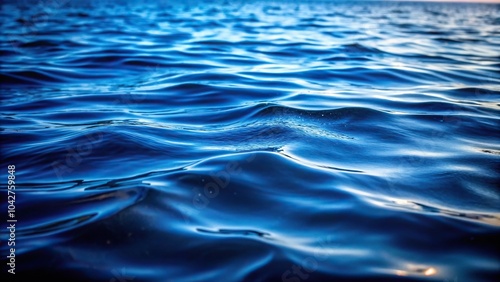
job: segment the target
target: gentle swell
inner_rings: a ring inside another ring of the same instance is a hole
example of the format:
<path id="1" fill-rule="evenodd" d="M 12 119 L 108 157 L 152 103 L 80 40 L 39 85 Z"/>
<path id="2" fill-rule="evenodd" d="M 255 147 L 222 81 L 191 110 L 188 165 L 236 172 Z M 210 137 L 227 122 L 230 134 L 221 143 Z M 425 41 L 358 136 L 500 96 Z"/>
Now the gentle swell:
<path id="1" fill-rule="evenodd" d="M 45 1 L 46 8 L 24 1 L 3 1 L 0 16 L 3 33 L 0 48 L 0 120 L 2 169 L 15 164 L 17 233 L 16 242 L 17 275 L 57 281 L 495 281 L 500 273 L 497 242 L 500 235 L 499 145 L 500 131 L 500 31 L 499 5 L 489 4 L 389 2 L 232 1 L 175 3 L 162 1 L 149 4 L 130 1 Z M 2 214 L 8 210 L 7 200 L 0 203 Z M 1 244 L 2 257 L 11 247 Z"/>

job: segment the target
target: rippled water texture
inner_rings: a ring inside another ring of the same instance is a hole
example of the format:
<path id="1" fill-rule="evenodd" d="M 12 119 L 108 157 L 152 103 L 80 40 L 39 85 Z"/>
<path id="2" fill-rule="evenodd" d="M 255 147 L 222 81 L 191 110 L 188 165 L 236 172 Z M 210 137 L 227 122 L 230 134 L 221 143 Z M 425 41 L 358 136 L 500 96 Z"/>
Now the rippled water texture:
<path id="1" fill-rule="evenodd" d="M 500 133 L 500 4 L 479 4 L 368 2 L 204 2 L 182 1 L 151 4 L 129 1 L 57 1 L 1 1 L 1 122 L 2 184 L 7 182 L 7 165 L 16 165 L 16 277 L 52 278 L 46 281 L 223 281 L 458 281 L 462 282 L 499 281 L 500 191 L 499 187 Z M 2 275 L 6 274 L 7 232 L 2 228 Z M 7 217 L 7 202 L 2 200 L 0 213 Z"/>

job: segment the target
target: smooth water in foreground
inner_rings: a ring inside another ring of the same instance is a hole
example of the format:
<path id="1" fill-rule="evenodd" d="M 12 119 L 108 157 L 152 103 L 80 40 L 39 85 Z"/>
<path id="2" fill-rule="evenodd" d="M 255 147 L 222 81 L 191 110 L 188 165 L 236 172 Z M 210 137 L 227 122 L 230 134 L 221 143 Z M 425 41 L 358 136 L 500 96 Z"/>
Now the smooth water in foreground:
<path id="1" fill-rule="evenodd" d="M 16 275 L 9 274 L 6 220 L 9 202 L 5 199 L 0 203 L 2 276 L 10 279 L 26 277 L 51 278 L 43 281 L 187 281 L 451 281 L 458 282 L 499 281 L 500 195 L 499 185 L 500 149 L 500 4 L 275 1 L 271 2 L 223 2 L 165 1 L 153 4 L 129 1 L 58 1 L 2 1 L 0 14 L 2 33 L 0 49 L 2 194 L 7 195 L 7 165 L 15 165 Z"/>

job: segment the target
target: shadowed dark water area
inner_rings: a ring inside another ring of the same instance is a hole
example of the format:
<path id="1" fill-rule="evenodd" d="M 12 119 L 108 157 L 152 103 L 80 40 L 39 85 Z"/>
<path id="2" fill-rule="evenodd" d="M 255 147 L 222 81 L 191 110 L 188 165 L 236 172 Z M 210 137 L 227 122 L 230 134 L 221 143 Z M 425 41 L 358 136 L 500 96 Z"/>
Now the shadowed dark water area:
<path id="1" fill-rule="evenodd" d="M 7 181 L 7 165 L 16 165 L 16 276 L 7 273 L 8 235 L 2 219 L 2 276 L 9 278 L 37 277 L 61 281 L 289 281 L 498 281 L 500 270 L 500 185 L 500 4 L 365 2 L 232 2 L 165 1 L 152 4 L 129 1 L 4 1 L 1 5 L 1 151 L 3 184 Z M 6 220 L 8 203 L 5 199 L 0 206 Z"/>

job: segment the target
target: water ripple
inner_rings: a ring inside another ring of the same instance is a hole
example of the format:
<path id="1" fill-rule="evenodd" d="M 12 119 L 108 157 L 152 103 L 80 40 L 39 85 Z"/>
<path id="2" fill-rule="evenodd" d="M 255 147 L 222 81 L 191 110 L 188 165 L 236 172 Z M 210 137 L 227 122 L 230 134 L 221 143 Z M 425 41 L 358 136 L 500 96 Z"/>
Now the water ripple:
<path id="1" fill-rule="evenodd" d="M 34 4 L 29 1 L 3 1 L 1 6 L 0 79 L 1 163 L 16 166 L 16 253 L 18 276 L 32 275 L 59 281 L 351 281 L 494 281 L 500 272 L 497 243 L 500 234 L 499 145 L 497 141 L 500 136 L 499 4 L 322 1 L 284 2 L 202 1 L 141 3 L 134 1 L 88 1 L 56 1 Z M 5 212 L 9 204 L 5 200 L 0 205 Z M 1 245 L 2 254 L 12 246 Z"/>

